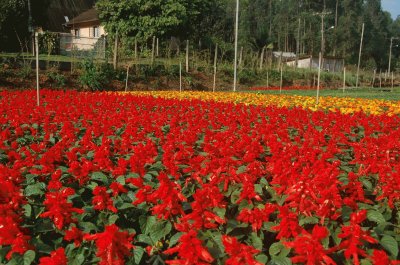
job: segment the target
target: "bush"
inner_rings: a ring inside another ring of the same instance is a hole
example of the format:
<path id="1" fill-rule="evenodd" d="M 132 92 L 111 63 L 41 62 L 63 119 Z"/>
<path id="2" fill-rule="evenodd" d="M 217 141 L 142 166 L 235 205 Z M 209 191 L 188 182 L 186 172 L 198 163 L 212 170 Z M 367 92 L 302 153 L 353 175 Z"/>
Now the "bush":
<path id="1" fill-rule="evenodd" d="M 51 71 L 47 72 L 47 77 L 48 77 L 50 81 L 54 83 L 56 87 L 64 87 L 66 83 L 66 79 L 64 75 L 56 71 Z"/>
<path id="2" fill-rule="evenodd" d="M 106 71 L 102 71 L 101 68 L 97 67 L 94 63 L 93 60 L 85 60 L 82 64 L 82 73 L 79 78 L 79 80 L 82 86 L 86 89 L 91 89 L 92 91 L 96 91 L 103 90 L 105 84 L 107 84 L 109 80 Z"/>
<path id="3" fill-rule="evenodd" d="M 30 77 L 32 73 L 32 68 L 30 64 L 24 63 L 21 67 L 17 73 L 17 75 L 19 78 L 26 79 Z"/>
<path id="4" fill-rule="evenodd" d="M 259 79 L 255 71 L 246 69 L 241 70 L 238 75 L 239 81 L 241 83 L 253 83 L 258 79 Z"/>

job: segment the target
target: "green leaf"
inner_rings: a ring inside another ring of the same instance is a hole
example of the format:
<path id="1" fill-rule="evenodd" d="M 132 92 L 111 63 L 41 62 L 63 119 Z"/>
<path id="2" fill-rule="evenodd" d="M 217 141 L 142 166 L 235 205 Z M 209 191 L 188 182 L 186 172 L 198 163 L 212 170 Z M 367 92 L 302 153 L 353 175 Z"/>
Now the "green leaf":
<path id="1" fill-rule="evenodd" d="M 275 242 L 277 243 L 273 243 L 270 247 L 269 250 L 269 254 L 272 256 L 276 256 L 281 252 L 284 247 L 281 242 Z"/>
<path id="2" fill-rule="evenodd" d="M 399 248 L 398 243 L 392 236 L 384 235 L 386 236 L 383 236 L 380 242 L 380 243 L 386 250 L 390 252 L 392 257 L 395 258 L 397 258 L 399 252 Z"/>
<path id="3" fill-rule="evenodd" d="M 310 216 L 308 217 L 303 218 L 299 221 L 299 225 L 302 226 L 305 224 L 317 224 L 319 221 L 317 217 Z"/>
<path id="4" fill-rule="evenodd" d="M 118 210 L 122 210 L 126 209 L 135 208 L 135 206 L 131 203 L 123 203 L 122 205 L 118 207 Z"/>
<path id="5" fill-rule="evenodd" d="M 239 199 L 241 192 L 240 190 L 236 190 L 232 192 L 231 197 L 231 202 L 232 204 L 236 204 L 236 201 Z"/>
<path id="6" fill-rule="evenodd" d="M 44 183 L 40 182 L 39 182 L 32 185 L 28 185 L 25 189 L 25 196 L 42 195 L 44 195 L 44 193 L 46 186 Z"/>
<path id="7" fill-rule="evenodd" d="M 274 230 L 271 228 L 277 225 L 277 224 L 273 222 L 269 222 L 265 223 L 264 221 L 262 228 L 269 232 L 275 233 L 278 232 Z"/>
<path id="8" fill-rule="evenodd" d="M 221 218 L 225 218 L 226 209 L 224 208 L 214 208 L 214 212 Z"/>
<path id="9" fill-rule="evenodd" d="M 136 246 L 134 250 L 134 260 L 136 264 L 142 264 L 140 263 L 141 261 L 144 253 L 144 249 L 142 247 L 138 246 Z"/>
<path id="10" fill-rule="evenodd" d="M 154 224 L 151 228 L 151 231 L 149 235 L 153 242 L 157 242 L 159 241 L 167 235 L 169 234 L 172 229 L 172 226 L 170 222 L 168 221 L 164 222 L 158 222 Z"/>
<path id="11" fill-rule="evenodd" d="M 83 264 L 85 260 L 85 256 L 83 254 L 79 254 L 75 256 L 74 257 L 72 260 L 70 260 L 68 264 L 71 265 L 79 265 Z"/>
<path id="12" fill-rule="evenodd" d="M 125 179 L 125 177 L 124 176 L 120 176 L 115 180 L 122 185 L 125 185 L 126 184 Z"/>
<path id="13" fill-rule="evenodd" d="M 89 151 L 86 156 L 88 157 L 86 158 L 93 159 L 94 155 L 94 151 Z"/>
<path id="14" fill-rule="evenodd" d="M 95 172 L 93 173 L 92 174 L 91 179 L 94 180 L 101 182 L 105 184 L 107 184 L 109 182 L 108 178 L 104 173 L 100 172 Z"/>
<path id="15" fill-rule="evenodd" d="M 117 221 L 119 217 L 118 215 L 111 215 L 108 219 L 108 223 L 109 225 L 114 224 L 115 224 L 116 220 Z"/>
<path id="16" fill-rule="evenodd" d="M 375 210 L 369 210 L 367 213 L 367 217 L 369 221 L 372 221 L 378 224 L 381 224 L 386 222 L 386 221 L 383 215 L 379 212 Z"/>
<path id="17" fill-rule="evenodd" d="M 23 263 L 24 265 L 28 265 L 32 264 L 32 263 L 35 259 L 36 254 L 35 253 L 33 250 L 29 250 L 25 252 L 23 256 Z"/>
<path id="18" fill-rule="evenodd" d="M 156 217 L 154 216 L 150 216 L 148 217 L 143 215 L 139 217 L 139 222 L 140 228 L 143 234 L 149 234 L 151 232 L 151 228 L 156 222 Z"/>
<path id="19" fill-rule="evenodd" d="M 24 210 L 24 214 L 26 217 L 30 217 L 32 213 L 32 206 L 29 204 L 27 204 L 22 207 Z"/>
<path id="20" fill-rule="evenodd" d="M 373 185 L 369 180 L 365 179 L 361 179 L 361 183 L 362 182 L 364 187 L 368 190 L 371 191 L 373 189 Z"/>
<path id="21" fill-rule="evenodd" d="M 286 257 L 274 256 L 273 257 L 272 255 L 271 260 L 268 264 L 269 265 L 292 265 L 292 263 L 290 259 Z"/>
<path id="22" fill-rule="evenodd" d="M 175 234 L 170 238 L 169 247 L 174 247 L 172 246 L 176 245 L 183 233 L 181 232 L 179 232 Z"/>
<path id="23" fill-rule="evenodd" d="M 21 255 L 17 254 L 13 254 L 12 257 L 12 259 L 6 264 L 9 265 L 19 265 L 24 264 L 23 257 Z"/>
<path id="24" fill-rule="evenodd" d="M 362 259 L 360 262 L 360 265 L 372 265 L 372 262 L 370 260 L 366 259 Z"/>
<path id="25" fill-rule="evenodd" d="M 141 234 L 136 237 L 137 242 L 145 243 L 146 244 L 151 246 L 156 242 L 153 242 L 151 238 L 147 235 Z"/>
<path id="26" fill-rule="evenodd" d="M 97 230 L 98 230 L 96 225 L 90 222 L 81 222 L 80 221 L 79 226 L 85 233 L 89 233 L 93 231 L 93 232 L 97 232 Z"/>
<path id="27" fill-rule="evenodd" d="M 258 237 L 256 233 L 252 232 L 250 235 L 251 245 L 255 248 L 259 250 L 262 250 L 263 245 L 262 240 L 260 237 Z"/>
<path id="28" fill-rule="evenodd" d="M 268 260 L 268 257 L 264 254 L 259 254 L 261 255 L 257 255 L 256 258 L 257 261 L 263 264 L 266 264 Z"/>
<path id="29" fill-rule="evenodd" d="M 255 184 L 254 186 L 255 192 L 261 195 L 263 194 L 263 186 L 259 184 Z"/>
<path id="30" fill-rule="evenodd" d="M 2 263 L 5 259 L 5 257 L 10 250 L 12 248 L 8 246 L 7 247 L 3 246 L 5 247 L 2 246 L 0 249 L 0 264 L 2 264 Z"/>

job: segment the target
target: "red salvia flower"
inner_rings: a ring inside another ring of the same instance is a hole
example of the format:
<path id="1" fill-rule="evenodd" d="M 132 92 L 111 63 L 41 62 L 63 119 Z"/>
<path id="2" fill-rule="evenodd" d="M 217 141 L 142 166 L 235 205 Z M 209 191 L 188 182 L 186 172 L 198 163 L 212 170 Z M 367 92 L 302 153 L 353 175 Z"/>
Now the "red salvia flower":
<path id="1" fill-rule="evenodd" d="M 128 191 L 123 185 L 117 182 L 113 182 L 110 186 L 110 187 L 113 192 L 113 197 L 115 197 L 119 195 L 121 193 L 127 193 Z"/>
<path id="2" fill-rule="evenodd" d="M 373 244 L 379 243 L 376 239 L 370 236 L 368 231 L 363 230 L 360 224 L 366 219 L 367 215 L 367 210 L 363 210 L 351 214 L 350 221 L 350 225 L 342 227 L 342 233 L 337 236 L 343 239 L 339 246 L 340 249 L 344 249 L 344 252 L 346 259 L 354 258 L 353 259 L 354 264 L 358 265 L 360 264 L 359 259 L 359 255 L 364 256 L 362 257 L 367 257 L 366 251 L 360 247 L 364 246 L 364 242 L 367 242 Z"/>
<path id="3" fill-rule="evenodd" d="M 297 255 L 291 258 L 293 263 L 300 263 L 310 265 L 333 265 L 337 264 L 327 255 L 330 252 L 322 247 L 321 241 L 326 238 L 330 234 L 327 228 L 316 225 L 313 229 L 311 234 L 306 232 L 302 235 L 298 235 L 292 242 L 287 242 L 283 244 L 288 247 L 293 248 Z"/>
<path id="4" fill-rule="evenodd" d="M 84 210 L 76 208 L 74 208 L 72 203 L 67 201 L 67 198 L 75 193 L 73 189 L 69 188 L 66 188 L 61 191 L 52 192 L 48 192 L 45 199 L 44 204 L 46 207 L 47 211 L 41 214 L 40 216 L 45 218 L 48 217 L 52 219 L 57 229 L 61 230 L 65 226 L 76 221 L 72 218 L 72 214 L 75 213 L 81 214 L 84 213 Z"/>
<path id="5" fill-rule="evenodd" d="M 164 254 L 170 255 L 176 253 L 178 254 L 178 259 L 165 261 L 167 264 L 180 265 L 206 265 L 212 263 L 214 259 L 206 248 L 202 246 L 202 241 L 197 238 L 197 231 L 192 230 L 187 233 L 181 236 L 179 240 L 179 245 L 164 251 Z"/>
<path id="6" fill-rule="evenodd" d="M 113 202 L 110 196 L 107 192 L 107 188 L 98 186 L 94 188 L 93 193 L 94 195 L 92 201 L 93 206 L 94 204 L 94 209 L 99 210 L 103 210 L 107 209 L 115 213 L 117 213 L 117 209 L 114 207 Z"/>
<path id="7" fill-rule="evenodd" d="M 246 208 L 241 211 L 237 218 L 237 220 L 245 223 L 250 223 L 252 226 L 253 231 L 258 231 L 261 227 L 264 222 L 268 222 L 270 214 L 271 214 L 276 210 L 276 206 L 275 206 L 271 204 L 266 204 L 263 209 L 256 208 L 252 210 L 246 209 Z"/>
<path id="8" fill-rule="evenodd" d="M 260 251 L 251 246 L 245 245 L 246 244 L 241 244 L 235 237 L 223 236 L 222 237 L 222 241 L 225 248 L 225 252 L 230 256 L 226 261 L 225 264 L 230 265 L 244 265 L 242 264 L 251 265 L 261 265 L 263 264 L 259 262 L 254 259 L 254 256 L 259 253 L 260 253 Z"/>
<path id="9" fill-rule="evenodd" d="M 400 264 L 400 262 L 399 260 L 391 261 L 389 257 L 385 251 L 381 250 L 376 250 L 376 248 L 373 252 L 373 254 L 370 259 L 373 263 L 373 265 L 396 265 Z"/>
<path id="10" fill-rule="evenodd" d="M 68 262 L 67 257 L 66 257 L 64 248 L 60 248 L 56 250 L 52 252 L 51 251 L 50 257 L 44 257 L 40 258 L 39 263 L 39 265 L 67 265 Z"/>
<path id="11" fill-rule="evenodd" d="M 95 241 L 97 249 L 97 253 L 96 254 L 101 260 L 99 264 L 102 265 L 107 265 L 111 264 L 116 265 L 121 265 L 125 264 L 124 259 L 131 255 L 131 251 L 134 247 L 131 243 L 134 235 L 129 235 L 127 231 L 120 232 L 119 227 L 114 224 L 105 227 L 105 231 L 103 233 L 99 233 L 92 235 L 85 235 L 83 240 Z"/>
<path id="12" fill-rule="evenodd" d="M 71 229 L 66 231 L 65 234 L 64 239 L 67 241 L 74 241 L 75 246 L 79 247 L 83 239 L 84 234 L 83 233 L 83 232 L 76 227 L 71 227 Z"/>

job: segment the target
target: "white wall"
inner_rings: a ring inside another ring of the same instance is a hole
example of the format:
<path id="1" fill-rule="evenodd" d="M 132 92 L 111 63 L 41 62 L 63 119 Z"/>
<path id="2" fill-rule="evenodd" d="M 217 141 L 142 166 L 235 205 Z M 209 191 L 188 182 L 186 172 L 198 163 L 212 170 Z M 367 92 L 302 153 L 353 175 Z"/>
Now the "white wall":
<path id="1" fill-rule="evenodd" d="M 93 37 L 94 28 L 93 26 L 91 27 L 85 27 L 79 28 L 79 38 L 75 37 L 73 40 L 74 49 L 83 50 L 89 50 L 93 48 L 93 47 L 97 42 L 99 38 L 103 35 L 105 35 L 105 30 L 103 26 L 98 26 L 99 33 L 98 37 Z M 71 29 L 71 34 L 75 36 L 75 29 Z"/>

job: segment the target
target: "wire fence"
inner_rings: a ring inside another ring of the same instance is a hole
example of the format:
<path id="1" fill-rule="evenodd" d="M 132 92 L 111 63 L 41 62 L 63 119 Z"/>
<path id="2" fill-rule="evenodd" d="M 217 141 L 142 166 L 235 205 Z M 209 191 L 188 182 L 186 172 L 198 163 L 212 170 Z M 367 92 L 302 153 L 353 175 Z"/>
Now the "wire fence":
<path id="1" fill-rule="evenodd" d="M 163 40 L 154 37 L 149 42 L 139 43 L 131 39 L 117 39 L 107 36 L 95 37 L 79 36 L 69 33 L 44 32 L 38 35 L 38 44 L 40 68 L 45 69 L 54 66 L 72 71 L 79 70 L 83 61 L 88 60 L 101 63 L 114 64 L 115 69 L 124 69 L 127 73 L 125 82 L 130 74 L 138 76 L 150 75 L 154 72 L 158 71 L 165 75 L 171 75 L 178 80 L 181 71 L 185 76 L 183 81 L 189 84 L 194 82 L 189 73 L 205 73 L 210 82 L 214 79 L 214 89 L 218 90 L 218 80 L 223 80 L 228 85 L 233 82 L 233 45 L 224 43 L 202 43 L 174 38 Z M 298 56 L 292 52 L 274 51 L 266 47 L 257 50 L 253 48 L 239 47 L 238 62 L 238 83 L 243 84 L 240 90 L 265 91 L 269 90 L 283 92 L 291 90 L 313 90 L 317 88 L 318 71 L 319 63 L 318 57 L 302 55 Z M 327 57 L 322 60 L 321 89 L 354 90 L 356 85 L 356 66 L 346 66 L 346 74 L 344 60 L 340 58 Z M 399 86 L 399 77 L 396 72 L 390 73 L 369 69 L 365 69 L 360 72 L 360 87 L 381 91 L 396 91 L 393 87 Z M 35 57 L 27 53 L 23 60 L 31 60 L 33 64 Z M 207 89 L 211 90 L 210 84 Z M 5 56 L 0 54 L 1 58 Z"/>

